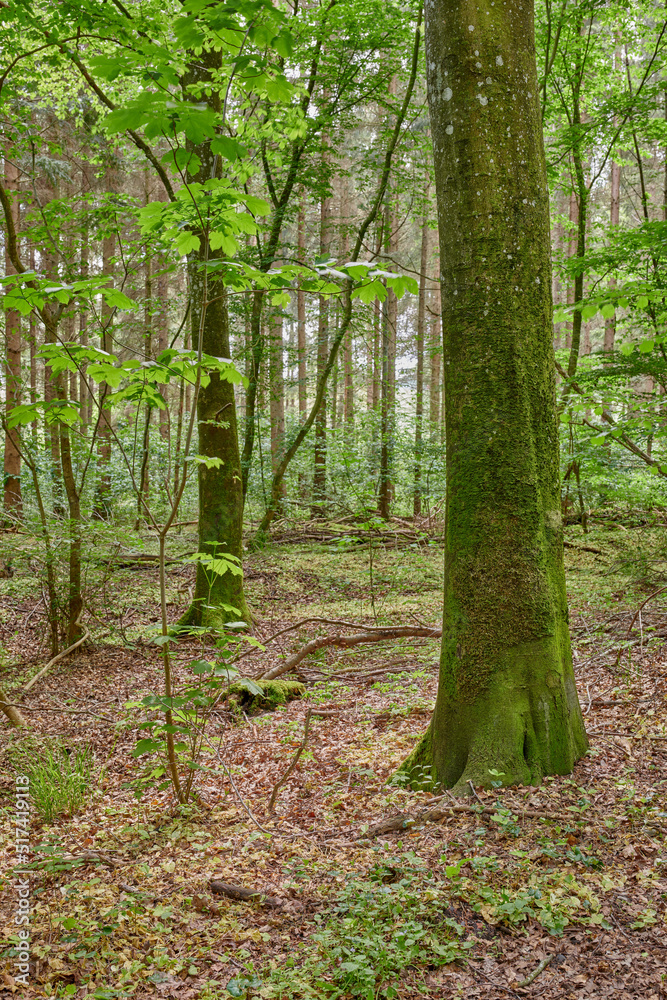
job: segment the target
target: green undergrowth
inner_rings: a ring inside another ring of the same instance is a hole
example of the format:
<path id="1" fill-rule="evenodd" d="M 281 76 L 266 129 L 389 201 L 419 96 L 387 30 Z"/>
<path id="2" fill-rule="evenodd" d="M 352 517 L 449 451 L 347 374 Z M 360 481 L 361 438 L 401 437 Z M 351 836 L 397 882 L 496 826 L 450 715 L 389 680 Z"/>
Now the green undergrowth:
<path id="1" fill-rule="evenodd" d="M 407 969 L 416 970 L 433 969 L 463 958 L 474 942 L 465 939 L 465 928 L 450 914 L 450 894 L 424 870 L 411 870 L 380 862 L 363 877 L 348 874 L 345 887 L 336 894 L 326 912 L 315 916 L 317 927 L 303 953 L 288 958 L 280 968 L 275 968 L 258 990 L 259 997 L 300 999 L 352 997 L 362 1000 L 389 1000 L 400 995 L 398 982 Z"/>
<path id="2" fill-rule="evenodd" d="M 92 786 L 94 758 L 89 746 L 70 747 L 57 738 L 37 737 L 28 733 L 21 733 L 7 749 L 6 756 L 11 768 L 17 776 L 24 776 L 28 778 L 32 806 L 41 821 L 48 824 L 63 816 L 74 816 L 83 808 Z"/>
<path id="3" fill-rule="evenodd" d="M 401 994 L 398 984 L 408 970 L 421 995 L 437 996 L 424 981 L 425 972 L 455 962 L 467 962 L 467 955 L 476 944 L 476 934 L 468 932 L 462 920 L 480 928 L 498 926 L 521 933 L 538 924 L 553 936 L 561 936 L 569 925 L 609 928 L 600 893 L 584 877 L 566 870 L 541 871 L 526 858 L 501 872 L 498 858 L 477 855 L 449 864 L 442 858 L 443 870 L 435 873 L 423 867 L 420 857 L 410 852 L 378 862 L 364 875 L 346 874 L 344 886 L 315 918 L 316 929 L 300 952 L 262 972 L 250 965 L 245 975 L 234 981 L 235 987 L 253 990 L 253 995 L 280 1000 L 315 1000 L 320 997 L 391 1000 Z M 614 887 L 614 880 L 602 877 L 603 892 Z M 476 914 L 485 924 L 474 925 Z"/>

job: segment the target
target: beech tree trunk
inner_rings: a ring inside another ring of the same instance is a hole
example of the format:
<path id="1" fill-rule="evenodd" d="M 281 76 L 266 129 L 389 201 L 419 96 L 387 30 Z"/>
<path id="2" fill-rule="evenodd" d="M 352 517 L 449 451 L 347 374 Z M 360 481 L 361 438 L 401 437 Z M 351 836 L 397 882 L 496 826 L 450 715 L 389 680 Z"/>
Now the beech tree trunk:
<path id="1" fill-rule="evenodd" d="M 552 323 L 549 210 L 534 48 L 533 0 L 481 9 L 460 0 L 430 0 L 426 7 L 426 58 L 440 229 L 445 377 L 447 491 L 443 636 L 438 696 L 431 727 L 404 766 L 414 781 L 464 790 L 468 781 L 487 787 L 497 771 L 505 784 L 537 784 L 545 774 L 568 773 L 588 747 L 572 669 L 564 575 Z"/>
<path id="2" fill-rule="evenodd" d="M 439 284 L 432 289 L 431 300 L 430 358 L 429 397 L 429 411 L 430 437 L 431 441 L 437 441 L 439 434 L 441 405 L 440 407 L 442 374 L 442 337 L 440 311 L 441 307 L 440 301 L 441 297 Z"/>

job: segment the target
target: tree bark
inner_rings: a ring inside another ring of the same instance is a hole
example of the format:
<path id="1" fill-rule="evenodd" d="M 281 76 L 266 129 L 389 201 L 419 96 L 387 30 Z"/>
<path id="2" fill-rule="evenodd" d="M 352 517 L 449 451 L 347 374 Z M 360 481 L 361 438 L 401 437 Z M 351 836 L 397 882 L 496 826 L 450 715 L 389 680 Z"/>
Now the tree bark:
<path id="1" fill-rule="evenodd" d="M 220 466 L 208 468 L 204 463 L 198 465 L 199 495 L 199 552 L 212 556 L 228 554 L 237 559 L 240 569 L 242 564 L 243 488 L 239 450 L 234 385 L 213 372 L 207 385 L 201 387 L 197 397 L 198 451 L 202 456 L 221 460 Z M 213 357 L 230 358 L 229 312 L 225 287 L 215 273 L 206 274 L 206 265 L 220 254 L 210 248 L 207 232 L 201 229 L 196 231 L 201 247 L 189 255 L 188 262 L 191 303 L 191 332 L 193 348 Z M 226 622 L 241 619 L 250 622 L 251 616 L 245 600 L 242 572 L 212 573 L 199 561 L 192 604 L 179 624 L 219 628 Z M 198 155 L 199 165 L 196 173 L 188 176 L 189 183 L 199 183 L 220 173 L 220 160 L 211 152 L 209 142 L 190 149 Z M 207 82 L 220 63 L 220 54 L 208 51 L 204 53 L 190 69 L 184 83 Z M 214 88 L 209 99 L 215 111 L 220 111 L 220 96 Z"/>
<path id="2" fill-rule="evenodd" d="M 610 168 L 610 227 L 618 226 L 620 219 L 620 197 L 621 163 L 612 158 Z M 615 344 L 616 318 L 614 314 L 606 320 L 604 338 L 604 352 L 609 353 L 613 352 Z M 621 54 L 618 48 L 614 56 L 614 68 L 617 69 L 620 64 Z M 613 277 L 609 283 L 611 287 L 615 287 L 616 282 Z"/>
<path id="3" fill-rule="evenodd" d="M 380 516 L 385 519 L 389 519 L 394 490 L 393 477 L 393 463 L 395 420 L 395 375 L 396 351 L 397 300 L 394 292 L 388 288 L 383 305 L 381 359 L 382 368 L 381 383 L 381 440 L 378 509 Z M 385 211 L 385 251 L 389 259 L 388 268 L 393 269 L 391 262 L 397 249 L 395 198 L 394 185 L 389 181 Z M 396 93 L 397 85 L 396 77 L 392 77 L 389 92 L 393 97 Z"/>
<path id="4" fill-rule="evenodd" d="M 278 312 L 271 312 L 268 321 L 269 343 L 269 395 L 271 459 L 272 472 L 274 475 L 278 467 L 284 446 L 285 426 L 285 398 L 283 365 L 284 361 L 283 328 L 284 327 L 282 314 Z"/>
<path id="5" fill-rule="evenodd" d="M 426 7 L 426 58 L 440 228 L 447 433 L 446 451 L 447 491 L 443 635 L 438 696 L 431 727 L 404 766 L 413 780 L 464 790 L 469 782 L 488 787 L 498 771 L 504 784 L 537 783 L 547 773 L 568 773 L 588 747 L 573 675 L 564 576 L 552 324 L 549 207 L 535 60 L 532 0 L 478 10 L 462 0 L 432 0 Z"/>
<path id="6" fill-rule="evenodd" d="M 311 516 L 316 518 L 325 516 L 326 490 L 327 414 L 326 393 L 315 417 L 315 442 Z M 316 376 L 319 384 L 321 380 L 329 358 L 329 304 L 327 296 L 319 295 L 319 306 Z M 323 255 L 328 253 L 330 245 L 330 227 L 333 210 L 333 198 L 328 196 L 321 200 L 320 233 L 320 250 Z"/>
<path id="7" fill-rule="evenodd" d="M 94 515 L 101 520 L 107 520 L 111 515 L 111 480 L 110 473 L 111 451 L 111 414 L 105 402 L 109 389 L 103 384 L 99 392 L 100 417 L 98 428 L 98 481 L 95 494 Z M 109 353 L 113 351 L 112 335 L 113 309 L 103 300 L 101 312 L 101 349 Z M 103 272 L 106 277 L 114 278 L 115 233 L 111 230 L 102 240 L 102 256 Z M 114 170 L 109 169 L 107 173 L 107 193 L 115 191 L 117 184 Z"/>
<path id="8" fill-rule="evenodd" d="M 439 436 L 441 406 L 440 401 L 441 396 L 442 366 L 441 296 L 439 283 L 432 290 L 431 300 L 430 353 L 429 392 L 429 413 L 430 435 L 431 441 L 437 441 Z"/>
<path id="9" fill-rule="evenodd" d="M 306 306 L 305 293 L 300 283 L 297 287 L 297 341 L 298 363 L 298 391 L 299 421 L 303 423 L 307 414 L 307 355 L 306 332 Z M 305 264 L 306 255 L 305 250 L 305 195 L 302 189 L 300 195 L 297 228 L 298 263 Z"/>
<path id="10" fill-rule="evenodd" d="M 419 292 L 417 316 L 417 357 L 415 411 L 415 447 L 413 513 L 416 518 L 421 514 L 422 502 L 422 481 L 423 417 L 425 330 L 426 298 L 428 281 L 427 276 L 429 253 L 429 239 L 428 210 L 430 202 L 430 184 L 427 182 L 423 214 L 422 227 Z"/>
<path id="11" fill-rule="evenodd" d="M 6 349 L 5 372 L 5 413 L 8 417 L 10 412 L 20 402 L 21 374 L 21 323 L 20 314 L 17 310 L 7 309 L 5 313 L 5 333 Z M 10 522 L 15 523 L 21 520 L 23 508 L 21 485 L 21 460 L 18 444 L 18 431 L 14 429 L 6 429 L 4 439 L 4 493 L 3 502 L 4 512 Z M 15 230 L 19 230 L 19 171 L 11 160 L 11 145 L 5 149 L 4 170 L 6 190 L 13 195 L 11 206 Z M 16 271 L 6 246 L 5 251 L 5 275 L 15 274 Z"/>

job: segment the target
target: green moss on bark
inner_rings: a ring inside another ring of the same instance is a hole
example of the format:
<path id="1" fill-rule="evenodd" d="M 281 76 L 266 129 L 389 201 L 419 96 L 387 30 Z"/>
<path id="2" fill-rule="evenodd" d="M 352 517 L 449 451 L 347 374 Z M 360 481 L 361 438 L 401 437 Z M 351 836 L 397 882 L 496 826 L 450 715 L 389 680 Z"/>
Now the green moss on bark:
<path id="1" fill-rule="evenodd" d="M 261 694 L 254 694 L 245 687 L 242 682 L 236 682 L 231 685 L 229 691 L 230 696 L 242 707 L 248 712 L 266 710 L 273 711 L 279 706 L 301 697 L 305 694 L 305 685 L 299 682 L 277 678 L 273 680 L 261 680 L 252 682 L 261 688 Z"/>
<path id="2" fill-rule="evenodd" d="M 532 0 L 518 0 L 510 7 L 499 4 L 483 11 L 459 0 L 435 0 L 427 6 L 426 36 L 430 110 L 434 142 L 442 269 L 442 316 L 445 375 L 447 488 L 443 637 L 438 697 L 428 740 L 419 749 L 419 766 L 432 766 L 435 779 L 447 787 L 462 787 L 469 781 L 490 785 L 490 768 L 503 772 L 505 784 L 538 781 L 545 773 L 567 773 L 588 747 L 572 672 L 562 549 L 558 443 L 553 352 L 548 198 L 535 65 Z"/>

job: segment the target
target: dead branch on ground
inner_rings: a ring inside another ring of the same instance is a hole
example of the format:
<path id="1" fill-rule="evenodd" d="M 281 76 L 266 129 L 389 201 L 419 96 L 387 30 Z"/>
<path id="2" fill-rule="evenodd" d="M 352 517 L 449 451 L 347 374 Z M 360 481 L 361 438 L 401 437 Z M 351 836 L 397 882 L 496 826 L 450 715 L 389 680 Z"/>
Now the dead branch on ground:
<path id="1" fill-rule="evenodd" d="M 395 639 L 415 637 L 430 638 L 438 638 L 442 636 L 442 629 L 434 626 L 369 626 L 352 623 L 344 623 L 346 627 L 363 630 L 351 635 L 343 635 L 339 632 L 313 639 L 281 664 L 276 665 L 260 674 L 258 680 L 269 680 L 278 678 L 295 668 L 304 658 L 320 649 L 335 646 L 341 648 L 350 648 L 361 644 L 378 642 Z"/>

